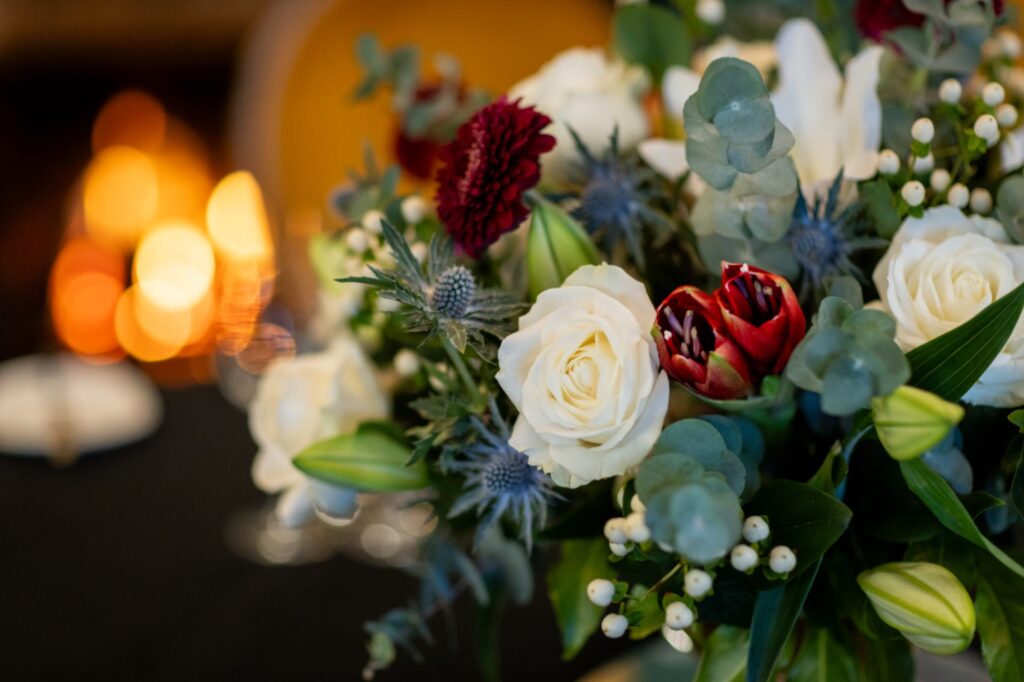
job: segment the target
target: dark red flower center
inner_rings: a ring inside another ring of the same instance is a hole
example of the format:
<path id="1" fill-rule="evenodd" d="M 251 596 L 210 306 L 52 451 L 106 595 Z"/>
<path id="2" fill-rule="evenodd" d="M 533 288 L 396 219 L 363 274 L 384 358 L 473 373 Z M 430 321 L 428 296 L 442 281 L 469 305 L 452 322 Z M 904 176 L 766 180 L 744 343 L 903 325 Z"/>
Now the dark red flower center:
<path id="1" fill-rule="evenodd" d="M 768 280 L 764 281 L 754 273 L 745 272 L 726 283 L 725 287 L 730 311 L 745 320 L 757 326 L 761 325 L 777 316 L 782 306 L 781 291 Z"/>
<path id="2" fill-rule="evenodd" d="M 669 306 L 664 306 L 661 311 L 662 322 L 659 326 L 666 342 L 674 353 L 702 364 L 706 364 L 709 353 L 715 349 L 715 334 L 710 324 L 701 316 L 691 309 L 681 311 L 681 317 Z"/>

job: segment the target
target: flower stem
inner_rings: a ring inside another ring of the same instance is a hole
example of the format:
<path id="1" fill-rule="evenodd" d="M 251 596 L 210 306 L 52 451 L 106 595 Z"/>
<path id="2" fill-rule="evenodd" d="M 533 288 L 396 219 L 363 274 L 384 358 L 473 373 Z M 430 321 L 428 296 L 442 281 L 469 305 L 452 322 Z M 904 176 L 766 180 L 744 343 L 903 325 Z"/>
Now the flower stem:
<path id="1" fill-rule="evenodd" d="M 442 342 L 442 344 L 465 388 L 474 410 L 479 410 L 482 406 L 481 402 L 482 400 L 478 385 L 475 382 L 462 356 L 453 345 L 449 339 L 445 337 Z"/>

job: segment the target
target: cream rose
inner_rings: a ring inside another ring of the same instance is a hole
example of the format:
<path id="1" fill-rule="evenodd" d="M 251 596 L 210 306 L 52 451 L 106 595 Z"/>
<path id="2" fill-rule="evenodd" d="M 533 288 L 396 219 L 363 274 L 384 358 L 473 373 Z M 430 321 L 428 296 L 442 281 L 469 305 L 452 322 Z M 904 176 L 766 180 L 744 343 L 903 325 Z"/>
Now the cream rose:
<path id="1" fill-rule="evenodd" d="M 252 477 L 258 488 L 269 493 L 282 493 L 275 511 L 285 525 L 296 526 L 311 518 L 315 505 L 337 515 L 343 515 L 351 511 L 355 503 L 355 492 L 314 481 L 293 466 L 292 458 L 305 448 L 320 440 L 352 431 L 363 421 L 388 418 L 390 410 L 388 399 L 381 389 L 371 363 L 355 341 L 342 337 L 325 352 L 301 355 L 275 362 L 261 378 L 255 398 L 248 409 L 250 430 L 259 449 L 253 464 Z"/>
<path id="2" fill-rule="evenodd" d="M 967 216 L 951 205 L 928 209 L 922 218 L 908 218 L 896 234 L 887 252 L 875 269 L 873 278 L 881 297 L 881 304 L 897 321 L 896 341 L 906 352 L 968 321 L 985 307 L 1024 281 L 1024 246 L 1011 244 L 1003 227 L 996 221 L 978 216 Z M 1024 404 L 1024 328 L 1021 324 L 992 364 L 964 397 L 966 402 L 1005 407 Z"/>
<path id="3" fill-rule="evenodd" d="M 559 486 L 577 487 L 598 479 L 620 475 L 640 463 L 647 456 L 661 432 L 668 404 L 669 384 L 666 374 L 659 368 L 656 347 L 650 332 L 656 314 L 643 285 L 616 266 L 582 266 L 559 287 L 541 293 L 531 310 L 519 320 L 519 331 L 505 338 L 500 348 L 498 381 L 520 413 L 509 444 L 527 454 L 530 463 L 549 473 Z"/>
<path id="4" fill-rule="evenodd" d="M 520 98 L 554 120 L 546 131 L 556 138 L 556 147 L 542 157 L 543 180 L 548 183 L 558 183 L 566 180 L 579 156 L 569 129 L 573 130 L 596 156 L 608 149 L 611 134 L 617 128 L 620 149 L 631 149 L 647 136 L 649 127 L 642 100 L 649 87 L 649 82 L 643 70 L 608 56 L 601 48 L 572 48 L 557 55 L 536 73 L 517 84 L 509 91 L 510 99 Z"/>

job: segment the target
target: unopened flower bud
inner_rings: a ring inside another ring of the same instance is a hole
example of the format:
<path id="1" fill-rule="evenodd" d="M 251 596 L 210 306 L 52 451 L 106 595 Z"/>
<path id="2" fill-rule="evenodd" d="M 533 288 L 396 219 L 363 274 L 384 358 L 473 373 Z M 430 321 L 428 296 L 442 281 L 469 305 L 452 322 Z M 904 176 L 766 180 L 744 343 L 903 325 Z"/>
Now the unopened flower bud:
<path id="1" fill-rule="evenodd" d="M 792 571 L 796 565 L 796 557 L 793 551 L 789 547 L 780 545 L 772 548 L 769 554 L 769 566 L 774 573 L 782 574 L 786 574 Z"/>
<path id="2" fill-rule="evenodd" d="M 949 187 L 952 179 L 950 173 L 944 169 L 936 169 L 931 173 L 929 181 L 930 187 L 937 193 L 945 192 Z"/>
<path id="3" fill-rule="evenodd" d="M 934 124 L 930 118 L 925 117 L 921 117 L 914 122 L 911 129 L 912 138 L 916 141 L 925 144 L 931 143 L 935 133 L 935 129 Z"/>
<path id="4" fill-rule="evenodd" d="M 563 209 L 548 201 L 541 201 L 533 207 L 527 241 L 527 270 L 530 296 L 534 298 L 544 290 L 559 287 L 565 279 L 581 266 L 600 263 L 601 258 L 591 239 L 579 223 Z"/>
<path id="5" fill-rule="evenodd" d="M 904 184 L 901 190 L 901 195 L 904 200 L 909 206 L 914 207 L 921 205 L 924 200 L 926 191 L 924 186 L 920 181 L 913 180 Z"/>
<path id="6" fill-rule="evenodd" d="M 878 162 L 878 172 L 884 175 L 892 175 L 898 172 L 900 167 L 900 160 L 898 155 L 891 149 L 884 149 L 879 153 Z"/>
<path id="7" fill-rule="evenodd" d="M 954 104 L 960 101 L 962 94 L 962 87 L 958 80 L 950 78 L 942 82 L 939 89 L 939 97 L 944 103 Z"/>
<path id="8" fill-rule="evenodd" d="M 982 98 L 986 105 L 991 107 L 995 107 L 1000 104 L 1005 100 L 1005 90 L 1002 85 L 996 82 L 990 82 L 983 87 L 982 94 Z"/>
<path id="9" fill-rule="evenodd" d="M 625 532 L 629 540 L 638 543 L 643 543 L 650 539 L 651 532 L 646 524 L 643 513 L 633 512 L 626 517 L 625 524 Z"/>
<path id="10" fill-rule="evenodd" d="M 613 639 L 621 638 L 626 632 L 629 626 L 627 618 L 620 614 L 608 614 L 601 620 L 601 628 L 606 637 Z"/>
<path id="11" fill-rule="evenodd" d="M 770 529 L 768 524 L 762 516 L 750 516 L 745 519 L 743 524 L 742 531 L 743 538 L 749 543 L 753 544 L 767 539 L 770 533 Z"/>
<path id="12" fill-rule="evenodd" d="M 759 559 L 757 552 L 750 546 L 743 544 L 739 544 L 732 549 L 730 555 L 730 563 L 735 570 L 742 572 L 747 572 L 757 566 Z"/>
<path id="13" fill-rule="evenodd" d="M 683 601 L 676 601 L 669 604 L 665 610 L 665 622 L 668 627 L 675 630 L 686 628 L 693 624 L 695 618 L 692 610 Z"/>
<path id="14" fill-rule="evenodd" d="M 1018 111 L 1016 107 L 1009 103 L 1005 103 L 998 106 L 995 111 L 995 116 L 1000 126 L 1005 129 L 1013 128 L 1017 124 L 1018 118 Z"/>
<path id="15" fill-rule="evenodd" d="M 986 141 L 991 148 L 999 138 L 999 129 L 997 120 L 990 114 L 984 114 L 979 116 L 974 125 L 973 130 L 976 135 Z"/>
<path id="16" fill-rule="evenodd" d="M 950 205 L 960 208 L 967 206 L 969 199 L 969 190 L 963 183 L 957 183 L 951 186 L 947 195 L 947 200 Z"/>
<path id="17" fill-rule="evenodd" d="M 948 655 L 960 652 L 969 646 L 975 634 L 975 612 L 970 596 L 962 584 L 950 571 L 939 565 L 921 562 L 904 562 L 886 564 L 864 572 L 858 576 L 858 583 L 871 602 L 878 615 L 885 623 L 898 630 L 913 644 L 933 654 Z"/>
<path id="18" fill-rule="evenodd" d="M 689 596 L 696 598 L 702 597 L 710 591 L 713 585 L 713 581 L 710 575 L 704 571 L 699 569 L 694 569 L 687 571 L 684 577 L 684 589 Z"/>
<path id="19" fill-rule="evenodd" d="M 986 214 L 992 209 L 993 203 L 993 199 L 991 193 L 987 190 L 983 188 L 976 188 L 971 192 L 970 199 L 970 207 L 975 213 L 982 214 Z"/>
<path id="20" fill-rule="evenodd" d="M 604 527 L 604 533 L 609 542 L 623 544 L 628 540 L 625 527 L 625 518 L 617 517 L 608 520 Z"/>
<path id="21" fill-rule="evenodd" d="M 588 599 L 595 605 L 601 607 L 606 607 L 611 603 L 615 593 L 615 585 L 611 581 L 604 579 L 594 579 L 588 585 L 586 590 Z"/>
<path id="22" fill-rule="evenodd" d="M 872 399 L 872 412 L 874 424 L 881 443 L 890 456 L 898 460 L 909 460 L 920 456 L 941 442 L 949 432 L 964 416 L 964 409 L 959 405 L 945 401 L 928 391 L 904 385 L 889 395 Z"/>

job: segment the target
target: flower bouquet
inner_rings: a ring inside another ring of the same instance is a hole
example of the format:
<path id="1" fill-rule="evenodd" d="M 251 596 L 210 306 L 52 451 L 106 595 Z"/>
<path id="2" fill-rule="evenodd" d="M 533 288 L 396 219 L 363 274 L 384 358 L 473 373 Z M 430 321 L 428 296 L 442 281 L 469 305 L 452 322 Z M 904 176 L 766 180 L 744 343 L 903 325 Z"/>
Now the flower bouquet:
<path id="1" fill-rule="evenodd" d="M 263 378 L 250 414 L 260 450 L 252 472 L 259 487 L 280 494 L 277 513 L 286 524 L 358 514 L 358 494 L 400 494 L 404 504 L 430 504 L 433 516 L 410 569 L 423 580 L 419 596 L 368 624 L 369 678 L 404 650 L 417 658 L 431 638 L 431 617 L 461 598 L 474 600 L 490 634 L 504 605 L 526 602 L 535 588 L 548 592 L 569 658 L 592 637 L 664 638 L 675 650 L 700 654 L 698 680 L 912 680 L 914 648 L 946 656 L 977 641 L 995 680 L 1024 680 L 1024 570 L 1017 559 L 1024 481 L 1021 464 L 1024 393 L 1024 139 L 1016 106 L 1024 97 L 1021 46 L 1001 1 L 917 0 L 841 3 L 680 1 L 617 7 L 609 49 L 569 49 L 504 94 L 478 92 L 446 56 L 425 76 L 415 47 L 385 48 L 368 35 L 355 48 L 367 74 L 355 95 L 392 97 L 398 166 L 381 170 L 372 159 L 329 199 L 338 227 L 314 237 L 309 250 L 320 281 L 319 312 L 309 332 L 323 350 L 276 363 Z M 479 647 L 482 669 L 495 673 L 494 645 Z M 435 179 L 422 193 L 402 191 L 411 176 Z"/>

